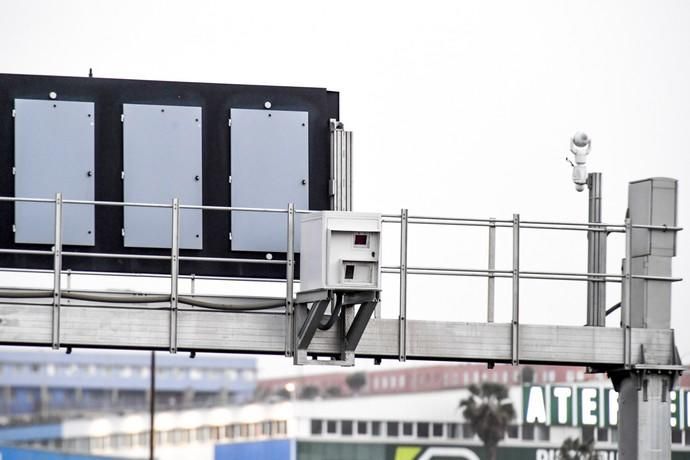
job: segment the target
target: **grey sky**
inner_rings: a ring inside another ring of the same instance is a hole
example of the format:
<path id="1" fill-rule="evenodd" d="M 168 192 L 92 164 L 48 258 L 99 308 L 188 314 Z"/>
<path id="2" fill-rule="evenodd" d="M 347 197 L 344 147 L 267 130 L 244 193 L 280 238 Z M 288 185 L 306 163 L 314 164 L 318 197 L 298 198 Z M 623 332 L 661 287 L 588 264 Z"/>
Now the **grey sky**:
<path id="1" fill-rule="evenodd" d="M 516 211 L 525 219 L 585 221 L 587 208 L 586 193 L 575 193 L 565 159 L 570 135 L 577 129 L 588 131 L 594 141 L 588 169 L 604 173 L 604 221 L 619 223 L 625 215 L 628 181 L 653 176 L 670 176 L 680 180 L 679 208 L 680 226 L 687 226 L 687 210 L 690 205 L 690 163 L 687 159 L 690 109 L 690 3 L 683 1 L 575 1 L 354 2 L 72 1 L 0 0 L 0 72 L 72 75 L 86 75 L 90 66 L 101 77 L 316 86 L 340 91 L 342 121 L 355 132 L 355 210 L 398 212 L 402 206 L 417 214 L 508 218 Z M 485 316 L 485 280 L 413 279 L 410 284 L 410 317 L 481 321 Z M 449 229 L 434 231 L 427 229 L 411 233 L 410 263 L 466 267 L 485 267 L 486 231 Z M 522 286 L 522 320 L 537 323 L 584 324 L 585 315 L 585 285 L 576 283 L 530 281 Z M 523 267 L 535 270 L 583 271 L 586 267 L 585 236 L 581 233 L 556 234 L 526 231 L 523 237 Z M 690 280 L 674 285 L 673 320 L 681 355 L 690 362 Z M 674 268 L 676 276 L 690 276 L 690 229 L 680 234 Z M 619 273 L 623 238 L 611 236 L 608 272 Z M 393 277 L 384 284 L 384 314 L 394 317 L 397 285 Z M 507 320 L 510 309 L 508 284 L 499 282 L 497 320 Z M 498 267 L 509 265 L 510 249 L 508 238 L 499 237 Z M 395 263 L 397 232 L 386 233 L 385 259 Z M 611 286 L 607 303 L 617 303 L 621 288 Z M 285 362 L 268 358 L 272 365 Z"/>

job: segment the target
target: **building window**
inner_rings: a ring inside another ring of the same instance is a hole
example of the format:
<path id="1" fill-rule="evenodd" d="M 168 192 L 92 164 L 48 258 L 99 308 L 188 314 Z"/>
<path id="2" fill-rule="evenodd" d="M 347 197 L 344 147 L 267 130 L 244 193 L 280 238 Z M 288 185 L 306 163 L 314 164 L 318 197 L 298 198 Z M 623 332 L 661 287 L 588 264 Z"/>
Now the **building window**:
<path id="1" fill-rule="evenodd" d="M 690 428 L 687 428 L 683 431 L 685 431 L 685 444 L 686 446 L 690 446 Z"/>
<path id="2" fill-rule="evenodd" d="M 381 422 L 377 421 L 373 421 L 371 422 L 372 432 L 372 436 L 380 436 L 381 434 Z"/>
<path id="3" fill-rule="evenodd" d="M 611 437 L 610 441 L 613 443 L 618 443 L 618 428 L 616 427 L 611 427 L 610 430 L 610 437 Z"/>
<path id="4" fill-rule="evenodd" d="M 345 436 L 351 436 L 353 433 L 353 421 L 351 420 L 343 420 L 341 423 L 341 434 Z"/>
<path id="5" fill-rule="evenodd" d="M 357 433 L 361 435 L 365 435 L 367 432 L 367 423 L 363 421 L 358 421 L 357 424 Z"/>
<path id="6" fill-rule="evenodd" d="M 443 424 L 441 423 L 434 423 L 432 427 L 432 435 L 435 437 L 442 437 L 443 435 Z"/>
<path id="7" fill-rule="evenodd" d="M 608 428 L 597 428 L 597 441 L 602 442 L 608 442 L 609 438 Z"/>
<path id="8" fill-rule="evenodd" d="M 451 439 L 456 439 L 460 438 L 461 431 L 460 428 L 459 424 L 455 423 L 450 423 L 447 425 L 447 429 L 448 437 Z"/>
<path id="9" fill-rule="evenodd" d="M 429 423 L 425 422 L 421 422 L 417 423 L 417 436 L 420 438 L 428 438 L 429 436 Z"/>
<path id="10" fill-rule="evenodd" d="M 403 435 L 406 436 L 412 436 L 413 434 L 413 424 L 410 422 L 403 422 L 403 429 L 402 427 Z"/>
<path id="11" fill-rule="evenodd" d="M 534 431 L 534 425 L 522 425 L 522 439 L 525 440 L 534 440 L 535 436 Z"/>
<path id="12" fill-rule="evenodd" d="M 585 443 L 593 442 L 594 440 L 594 427 L 590 426 L 583 426 L 582 429 L 582 441 Z"/>
<path id="13" fill-rule="evenodd" d="M 471 424 L 467 423 L 463 424 L 463 438 L 466 439 L 472 439 L 475 435 L 474 429 L 472 428 Z"/>
<path id="14" fill-rule="evenodd" d="M 518 425 L 508 425 L 506 431 L 507 437 L 511 439 L 517 439 L 519 435 Z"/>
<path id="15" fill-rule="evenodd" d="M 327 433 L 331 434 L 335 434 L 337 431 L 337 425 L 336 421 L 332 420 L 328 420 L 327 423 Z"/>
<path id="16" fill-rule="evenodd" d="M 535 439 L 541 441 L 549 441 L 550 439 L 550 427 L 545 425 L 536 425 L 535 428 Z"/>
<path id="17" fill-rule="evenodd" d="M 386 423 L 387 427 L 387 435 L 390 437 L 397 437 L 399 434 L 399 426 L 398 422 L 388 422 Z"/>
<path id="18" fill-rule="evenodd" d="M 206 426 L 204 427 L 197 428 L 196 433 L 196 440 L 200 442 L 204 442 L 209 440 L 210 436 L 210 428 Z M 246 425 L 243 426 L 246 427 Z"/>
<path id="19" fill-rule="evenodd" d="M 682 442 L 682 434 L 683 434 L 681 430 L 677 428 L 672 428 L 671 433 L 671 442 L 677 444 L 681 444 Z"/>

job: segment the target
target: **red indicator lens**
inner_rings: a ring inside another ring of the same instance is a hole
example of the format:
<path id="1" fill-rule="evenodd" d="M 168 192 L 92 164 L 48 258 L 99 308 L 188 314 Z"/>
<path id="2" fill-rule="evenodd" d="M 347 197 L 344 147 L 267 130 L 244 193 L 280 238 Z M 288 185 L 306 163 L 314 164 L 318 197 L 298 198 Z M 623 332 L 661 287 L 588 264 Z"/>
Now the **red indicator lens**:
<path id="1" fill-rule="evenodd" d="M 354 237 L 354 244 L 359 246 L 363 246 L 367 245 L 367 235 L 363 234 L 356 234 Z"/>

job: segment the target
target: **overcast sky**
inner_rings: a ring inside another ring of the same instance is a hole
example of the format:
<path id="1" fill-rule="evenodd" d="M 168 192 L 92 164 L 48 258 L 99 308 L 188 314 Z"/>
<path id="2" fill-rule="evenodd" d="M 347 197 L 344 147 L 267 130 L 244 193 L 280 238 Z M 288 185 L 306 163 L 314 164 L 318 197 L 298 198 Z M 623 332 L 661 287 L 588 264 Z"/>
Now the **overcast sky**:
<path id="1" fill-rule="evenodd" d="M 91 66 L 97 77 L 179 80 L 326 87 L 340 92 L 341 118 L 355 133 L 354 210 L 396 212 L 406 206 L 412 214 L 509 218 L 517 211 L 523 219 L 586 221 L 587 194 L 575 192 L 565 158 L 571 134 L 584 129 L 593 139 L 589 170 L 603 172 L 604 222 L 622 223 L 626 211 L 628 181 L 654 176 L 679 178 L 679 224 L 687 227 L 690 175 L 688 136 L 690 125 L 690 1 L 546 1 L 380 2 L 72 1 L 0 0 L 0 72 L 86 76 Z M 486 280 L 410 278 L 409 307 L 410 318 L 481 321 L 485 318 Z M 414 229 L 410 235 L 410 265 L 485 268 L 487 230 L 447 228 L 438 231 Z M 585 324 L 585 283 L 524 281 L 521 294 L 522 321 L 547 324 Z M 586 271 L 586 239 L 583 232 L 557 233 L 524 230 L 521 266 L 531 270 Z M 690 280 L 673 286 L 673 320 L 681 356 L 690 362 Z M 688 278 L 690 270 L 690 229 L 680 234 L 673 274 Z M 619 273 L 624 239 L 617 234 L 609 238 L 608 273 Z M 397 283 L 393 274 L 384 283 L 384 315 L 396 317 Z M 497 321 L 510 318 L 509 281 L 499 282 Z M 396 264 L 397 233 L 386 226 L 385 263 Z M 510 240 L 499 235 L 498 268 L 510 268 Z M 287 360 L 264 358 L 264 376 L 289 371 Z M 620 286 L 608 290 L 608 305 L 620 301 Z M 609 326 L 617 325 L 618 316 L 610 318 Z"/>

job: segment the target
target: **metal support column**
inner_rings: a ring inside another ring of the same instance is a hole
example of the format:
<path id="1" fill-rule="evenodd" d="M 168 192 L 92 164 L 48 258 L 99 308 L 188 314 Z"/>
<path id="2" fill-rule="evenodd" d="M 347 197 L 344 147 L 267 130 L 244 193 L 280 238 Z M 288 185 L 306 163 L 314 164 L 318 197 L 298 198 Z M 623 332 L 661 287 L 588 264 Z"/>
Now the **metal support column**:
<path id="1" fill-rule="evenodd" d="M 352 143 L 353 133 L 344 129 L 343 123 L 334 119 L 330 119 L 331 143 L 331 181 L 330 185 L 331 203 L 331 209 L 335 210 L 348 211 L 352 211 Z"/>
<path id="2" fill-rule="evenodd" d="M 671 387 L 671 376 L 648 373 L 643 373 L 638 375 L 632 374 L 622 380 L 618 389 L 619 395 L 619 440 L 618 444 L 619 452 L 618 460 L 671 460 L 670 398 L 669 393 Z"/>
<path id="3" fill-rule="evenodd" d="M 149 460 L 155 460 L 155 397 L 156 389 L 156 364 L 155 351 L 151 351 L 150 362 L 149 408 L 149 423 L 150 427 L 149 434 Z"/>
<path id="4" fill-rule="evenodd" d="M 629 368 L 632 360 L 631 333 L 631 303 L 632 298 L 631 294 L 632 280 L 632 227 L 630 217 L 626 217 L 625 222 L 625 256 L 623 272 L 624 277 L 622 286 L 623 290 L 621 305 L 621 325 L 623 329 L 623 344 L 624 348 L 623 353 L 623 360 L 625 368 Z"/>
<path id="5" fill-rule="evenodd" d="M 488 242 L 489 242 L 488 263 L 488 281 L 487 304 L 487 322 L 494 322 L 495 298 L 495 278 L 494 274 L 495 266 L 496 231 L 495 218 L 490 218 Z"/>
<path id="6" fill-rule="evenodd" d="M 400 219 L 400 280 L 399 285 L 400 289 L 399 298 L 399 361 L 406 361 L 406 341 L 407 319 L 406 315 L 407 305 L 407 257 L 408 239 L 407 235 L 408 225 L 408 209 L 402 209 Z"/>
<path id="7" fill-rule="evenodd" d="M 177 353 L 178 313 L 178 292 L 179 270 L 179 240 L 180 218 L 179 199 L 174 198 L 172 202 L 172 221 L 171 219 L 172 231 L 171 258 L 171 284 L 170 313 L 170 353 Z"/>
<path id="8" fill-rule="evenodd" d="M 604 278 L 594 277 L 587 282 L 587 326 L 605 326 L 606 308 L 606 284 Z M 588 254 L 587 273 L 606 273 L 606 244 L 607 234 L 602 227 L 600 231 L 588 231 Z M 602 223 L 602 173 L 590 173 L 587 182 L 589 190 L 589 202 L 588 223 Z"/>
<path id="9" fill-rule="evenodd" d="M 625 224 L 626 236 L 622 308 L 622 326 L 624 330 L 624 369 L 609 373 L 619 394 L 619 460 L 647 459 L 658 460 L 671 460 L 670 392 L 678 372 L 683 369 L 677 358 L 677 352 L 670 354 L 661 354 L 652 347 L 640 343 L 639 348 L 632 345 L 634 328 L 670 330 L 671 324 L 671 272 L 672 258 L 676 253 L 676 232 L 666 230 L 677 226 L 677 181 L 666 178 L 653 178 L 631 183 L 629 187 L 628 214 Z"/>
<path id="10" fill-rule="evenodd" d="M 294 310 L 294 240 L 295 226 L 294 228 L 295 211 L 294 204 L 289 202 L 287 216 L 287 241 L 286 264 L 286 287 L 285 326 L 286 330 L 285 339 L 285 357 L 293 356 L 293 349 L 296 342 L 296 328 Z"/>
<path id="11" fill-rule="evenodd" d="M 513 258 L 512 281 L 512 311 L 511 334 L 511 361 L 512 365 L 519 365 L 519 292 L 520 270 L 520 218 L 519 214 L 513 214 Z"/>
<path id="12" fill-rule="evenodd" d="M 63 218 L 63 206 L 61 193 L 57 193 L 55 197 L 54 246 L 53 250 L 54 258 L 54 269 L 53 273 L 54 277 L 53 288 L 52 328 L 52 349 L 59 349 L 60 345 L 60 316 L 61 294 L 61 278 L 62 256 L 62 240 Z"/>

